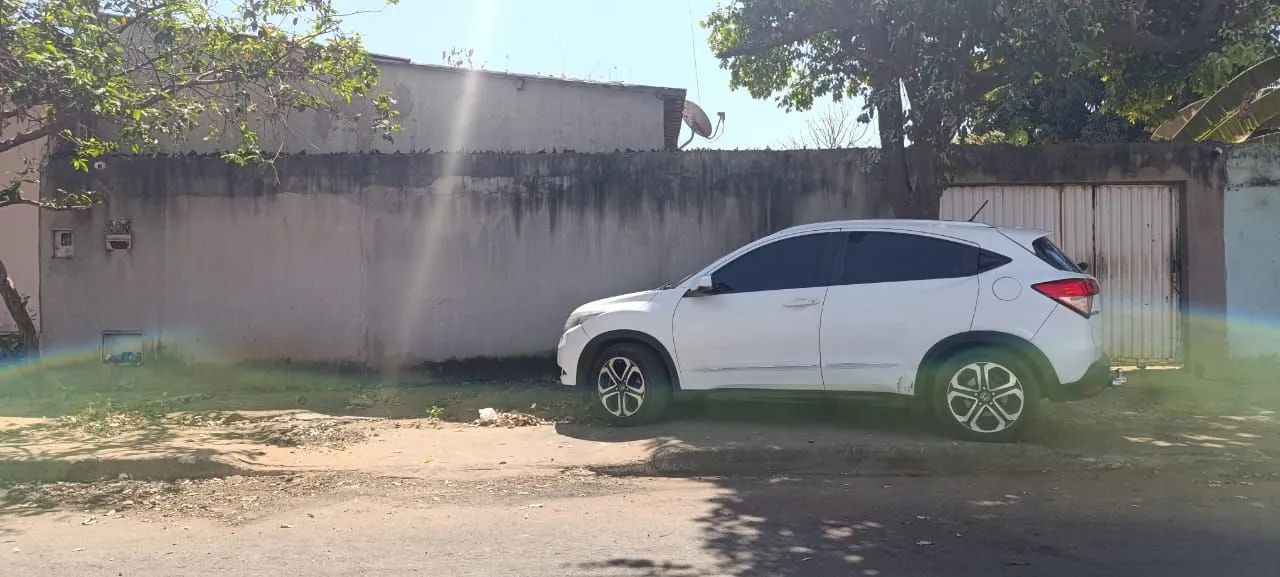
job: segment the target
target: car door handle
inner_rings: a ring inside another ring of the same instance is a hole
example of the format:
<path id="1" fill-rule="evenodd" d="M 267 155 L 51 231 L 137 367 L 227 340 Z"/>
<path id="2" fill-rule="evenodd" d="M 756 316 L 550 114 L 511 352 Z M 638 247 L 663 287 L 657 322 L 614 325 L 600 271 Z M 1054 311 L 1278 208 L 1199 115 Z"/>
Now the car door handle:
<path id="1" fill-rule="evenodd" d="M 818 300 L 807 298 L 796 298 L 782 305 L 788 308 L 802 308 L 812 306 L 818 304 Z"/>

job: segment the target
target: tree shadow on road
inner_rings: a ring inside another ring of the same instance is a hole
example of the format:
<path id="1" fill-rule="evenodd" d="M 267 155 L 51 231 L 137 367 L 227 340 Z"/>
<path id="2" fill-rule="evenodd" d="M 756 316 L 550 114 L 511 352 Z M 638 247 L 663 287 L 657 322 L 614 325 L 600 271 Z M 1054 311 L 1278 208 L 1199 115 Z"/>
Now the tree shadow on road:
<path id="1" fill-rule="evenodd" d="M 595 422 L 557 424 L 557 431 L 569 437 L 606 442 L 620 442 L 653 439 L 680 439 L 693 443 L 701 436 L 703 441 L 748 442 L 768 442 L 770 435 L 781 434 L 796 438 L 811 434 L 851 437 L 862 435 L 888 435 L 922 439 L 938 437 L 930 420 L 925 415 L 898 407 L 864 406 L 846 403 L 815 401 L 802 402 L 716 401 L 695 401 L 676 403 L 661 421 L 648 425 L 628 427 L 612 427 Z M 716 435 L 721 432 L 741 437 L 720 439 Z"/>
<path id="2" fill-rule="evenodd" d="M 669 563 L 661 554 L 614 566 L 609 575 L 679 577 L 696 574 L 748 577 L 853 575 L 865 577 L 1034 575 L 1039 576 L 1269 574 L 1280 560 L 1280 551 L 1270 546 L 1280 530 L 1271 511 L 1275 488 L 1242 484 L 1223 492 L 1189 479 L 1119 473 L 1091 473 L 1050 477 L 1036 476 L 890 477 L 722 477 L 697 480 L 716 488 L 701 514 L 694 513 L 700 533 L 700 548 L 708 560 L 688 569 L 657 570 Z M 600 561 L 575 564 L 584 568 L 604 566 Z"/>

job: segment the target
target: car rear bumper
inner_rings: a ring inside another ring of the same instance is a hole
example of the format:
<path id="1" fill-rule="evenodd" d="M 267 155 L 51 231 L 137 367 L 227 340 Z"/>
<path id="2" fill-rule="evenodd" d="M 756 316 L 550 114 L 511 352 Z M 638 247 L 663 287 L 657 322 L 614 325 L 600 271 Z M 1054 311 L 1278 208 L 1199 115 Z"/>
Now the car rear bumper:
<path id="1" fill-rule="evenodd" d="M 1051 398 L 1056 401 L 1069 401 L 1082 399 L 1098 395 L 1111 383 L 1112 376 L 1109 357 L 1103 356 L 1092 363 L 1079 381 L 1068 383 L 1063 383 L 1058 386 Z"/>

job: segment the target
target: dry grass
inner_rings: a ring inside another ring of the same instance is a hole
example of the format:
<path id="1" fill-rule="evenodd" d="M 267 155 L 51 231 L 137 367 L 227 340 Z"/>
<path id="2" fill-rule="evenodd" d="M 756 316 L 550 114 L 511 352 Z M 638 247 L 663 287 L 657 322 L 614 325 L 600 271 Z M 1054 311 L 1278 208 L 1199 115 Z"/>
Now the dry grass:
<path id="1" fill-rule="evenodd" d="M 501 412 L 519 411 L 548 422 L 578 418 L 580 407 L 579 397 L 549 377 L 502 380 L 477 380 L 454 378 L 420 378 L 395 384 L 385 383 L 377 375 L 255 366 L 170 366 L 116 367 L 89 364 L 46 368 L 40 372 L 0 370 L 0 417 L 64 417 L 69 426 L 96 428 L 108 433 L 112 428 L 145 426 L 173 410 L 195 413 L 302 409 L 326 414 L 397 418 L 421 418 L 426 414 L 440 421 L 466 423 L 474 421 L 480 408 L 491 407 Z"/>

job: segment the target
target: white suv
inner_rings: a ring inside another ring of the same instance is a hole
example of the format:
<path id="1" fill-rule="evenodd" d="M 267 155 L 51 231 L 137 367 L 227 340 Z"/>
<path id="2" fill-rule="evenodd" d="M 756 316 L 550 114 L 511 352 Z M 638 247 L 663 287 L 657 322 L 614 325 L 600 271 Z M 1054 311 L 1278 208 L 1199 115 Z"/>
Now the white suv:
<path id="1" fill-rule="evenodd" d="M 1046 232 L 963 222 L 887 220 L 821 222 L 790 228 L 744 246 L 674 285 L 595 301 L 579 307 L 568 318 L 557 350 L 562 383 L 585 388 L 601 416 L 616 424 L 637 424 L 657 418 L 674 393 L 745 389 L 779 391 L 789 395 L 828 393 L 884 394 L 924 401 L 953 434 L 977 440 L 1009 440 L 1029 422 L 1041 397 L 1067 401 L 1099 393 L 1109 380 L 1109 363 L 1102 350 L 1099 285 L 1051 243 Z"/>

